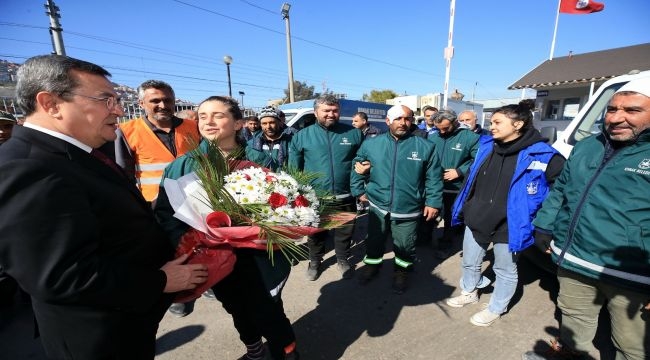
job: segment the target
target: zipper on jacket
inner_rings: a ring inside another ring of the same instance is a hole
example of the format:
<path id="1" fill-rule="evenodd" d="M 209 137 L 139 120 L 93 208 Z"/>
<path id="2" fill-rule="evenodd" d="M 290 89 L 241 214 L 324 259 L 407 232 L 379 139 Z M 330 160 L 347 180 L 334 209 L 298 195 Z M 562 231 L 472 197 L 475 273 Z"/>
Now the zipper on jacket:
<path id="1" fill-rule="evenodd" d="M 442 162 L 445 158 L 445 154 L 447 150 L 447 138 L 442 138 L 444 137 L 440 136 L 443 140 L 443 147 L 442 152 L 440 155 L 440 160 L 441 166 L 443 169 L 443 174 L 446 169 Z M 444 179 L 443 181 L 443 186 L 444 184 Z"/>
<path id="2" fill-rule="evenodd" d="M 390 139 L 394 142 L 393 164 L 392 162 L 391 175 L 390 199 L 389 208 L 392 213 L 393 207 L 394 188 L 395 186 L 394 182 L 395 180 L 395 170 L 397 159 L 398 148 L 399 140 Z"/>
<path id="3" fill-rule="evenodd" d="M 582 194 L 570 223 L 569 229 L 567 235 L 567 240 L 558 258 L 557 264 L 560 266 L 564 260 L 564 256 L 566 252 L 569 248 L 573 241 L 574 233 L 577 222 L 583 206 L 589 193 L 589 191 L 595 181 L 599 176 L 606 165 L 614 158 L 617 152 L 615 149 L 608 158 L 603 159 L 599 167 L 589 181 Z M 607 156 L 607 149 L 610 145 L 606 143 L 605 145 L 604 156 Z"/>
<path id="4" fill-rule="evenodd" d="M 333 158 L 332 147 L 331 138 L 330 134 L 331 134 L 328 129 L 324 129 L 326 133 L 326 139 L 327 143 L 329 160 L 330 166 L 331 186 L 332 194 L 336 195 L 334 167 Z"/>

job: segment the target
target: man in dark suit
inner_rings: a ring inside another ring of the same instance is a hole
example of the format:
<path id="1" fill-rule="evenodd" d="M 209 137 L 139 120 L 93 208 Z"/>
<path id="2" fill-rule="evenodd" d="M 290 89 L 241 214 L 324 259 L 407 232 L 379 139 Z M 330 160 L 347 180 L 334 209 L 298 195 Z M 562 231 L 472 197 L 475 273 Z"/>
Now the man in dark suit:
<path id="1" fill-rule="evenodd" d="M 18 70 L 17 99 L 26 116 L 24 127 L 18 127 L 0 150 L 0 265 L 31 296 L 35 316 L 47 356 L 54 359 L 154 359 L 157 325 L 172 300 L 172 293 L 193 288 L 206 280 L 207 272 L 204 265 L 183 265 L 186 255 L 173 260 L 174 250 L 156 221 L 150 208 L 136 187 L 106 157 L 102 160 L 92 150 L 115 138 L 117 118 L 123 114 L 119 99 L 108 79 L 109 72 L 94 64 L 60 55 L 46 55 L 28 59 Z"/>

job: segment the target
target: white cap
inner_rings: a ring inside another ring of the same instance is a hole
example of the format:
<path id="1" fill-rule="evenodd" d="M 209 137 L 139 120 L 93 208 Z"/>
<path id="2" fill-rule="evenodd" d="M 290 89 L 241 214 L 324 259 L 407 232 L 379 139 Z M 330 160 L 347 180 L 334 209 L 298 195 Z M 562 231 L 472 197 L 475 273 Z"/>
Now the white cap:
<path id="1" fill-rule="evenodd" d="M 404 109 L 403 105 L 398 104 L 391 107 L 387 112 L 387 117 L 390 123 L 391 123 L 396 119 L 402 117 L 407 116 L 407 114 Z"/>
<path id="2" fill-rule="evenodd" d="M 634 92 L 650 97 L 650 77 L 646 77 L 644 78 L 636 79 L 629 82 L 621 87 L 616 93 L 625 92 L 625 91 Z"/>

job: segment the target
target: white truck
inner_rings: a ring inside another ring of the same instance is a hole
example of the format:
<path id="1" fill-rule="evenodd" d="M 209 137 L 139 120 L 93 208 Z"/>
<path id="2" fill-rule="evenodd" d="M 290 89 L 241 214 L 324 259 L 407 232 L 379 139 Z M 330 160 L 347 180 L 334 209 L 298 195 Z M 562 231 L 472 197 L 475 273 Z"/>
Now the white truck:
<path id="1" fill-rule="evenodd" d="M 368 122 L 383 131 L 387 129 L 385 121 L 387 112 L 391 105 L 353 100 L 339 99 L 340 109 L 340 122 L 343 123 L 351 124 L 353 115 L 359 112 L 365 112 L 368 116 Z M 316 122 L 313 105 L 315 100 L 305 100 L 281 105 L 278 108 L 285 113 L 285 120 L 286 124 L 299 130 Z"/>
<path id="2" fill-rule="evenodd" d="M 633 79 L 650 77 L 650 70 L 640 72 L 635 70 L 628 74 L 619 76 L 611 79 L 602 84 L 581 109 L 576 116 L 565 129 L 561 133 L 553 144 L 555 148 L 568 158 L 573 146 L 579 141 L 591 135 L 600 133 L 602 125 L 604 121 L 607 105 L 613 94 L 622 86 Z M 553 136 L 554 129 L 550 128 L 543 128 L 542 133 L 546 136 Z"/>

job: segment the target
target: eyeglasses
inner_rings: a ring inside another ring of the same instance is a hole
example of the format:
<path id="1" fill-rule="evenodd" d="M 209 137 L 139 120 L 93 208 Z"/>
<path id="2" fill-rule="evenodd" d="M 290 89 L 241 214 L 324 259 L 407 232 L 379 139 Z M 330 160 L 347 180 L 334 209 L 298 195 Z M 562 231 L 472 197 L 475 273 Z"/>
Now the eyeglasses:
<path id="1" fill-rule="evenodd" d="M 119 97 L 107 96 L 109 97 L 98 97 L 90 96 L 72 92 L 67 92 L 70 93 L 70 94 L 90 99 L 96 101 L 100 101 L 105 102 L 108 110 L 110 111 L 114 109 L 115 109 L 115 107 L 119 105 L 121 110 L 121 103 L 122 99 Z"/>

